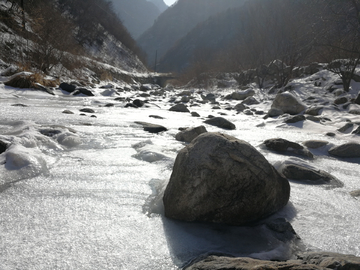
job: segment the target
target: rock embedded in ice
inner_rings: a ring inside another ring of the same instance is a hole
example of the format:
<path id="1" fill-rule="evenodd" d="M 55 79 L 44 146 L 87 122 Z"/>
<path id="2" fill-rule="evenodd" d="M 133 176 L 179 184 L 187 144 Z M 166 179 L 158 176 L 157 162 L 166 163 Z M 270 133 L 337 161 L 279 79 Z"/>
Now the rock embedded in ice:
<path id="1" fill-rule="evenodd" d="M 93 92 L 85 88 L 77 88 L 73 93 L 73 95 L 77 95 L 82 94 L 88 96 L 94 96 Z"/>
<path id="2" fill-rule="evenodd" d="M 285 113 L 280 109 L 276 108 L 271 108 L 268 112 L 268 116 L 271 117 L 276 117 L 281 115 Z"/>
<path id="3" fill-rule="evenodd" d="M 149 123 L 145 122 L 137 121 L 135 123 L 143 126 L 144 131 L 146 131 L 152 133 L 157 133 L 165 131 L 168 129 L 163 126 L 156 124 Z"/>
<path id="4" fill-rule="evenodd" d="M 231 136 L 219 133 L 203 133 L 178 153 L 170 180 L 166 188 L 163 199 L 165 210 L 165 215 L 170 218 L 188 221 L 198 221 L 242 225 L 256 221 L 278 211 L 287 204 L 290 194 L 290 186 L 288 181 L 278 173 L 274 167 L 253 147 L 246 142 Z"/>
<path id="5" fill-rule="evenodd" d="M 320 115 L 324 107 L 322 106 L 315 106 L 317 107 L 312 107 L 306 110 L 305 113 L 306 114 L 314 116 L 316 116 Z"/>
<path id="6" fill-rule="evenodd" d="M 93 109 L 89 108 L 85 108 L 78 110 L 81 112 L 91 113 L 95 113 L 95 111 Z"/>
<path id="7" fill-rule="evenodd" d="M 251 97 L 255 95 L 255 91 L 252 89 L 247 89 L 249 90 L 239 91 L 233 92 L 233 93 L 225 97 L 225 99 L 241 100 L 245 100 L 246 98 Z"/>
<path id="8" fill-rule="evenodd" d="M 203 126 L 197 126 L 199 127 L 189 128 L 184 130 L 180 132 L 175 135 L 176 140 L 190 143 L 190 142 L 201 134 L 207 132 L 206 128 Z"/>
<path id="9" fill-rule="evenodd" d="M 354 127 L 354 124 L 352 123 L 346 123 L 346 124 L 337 130 L 338 131 L 342 133 L 345 133 Z"/>
<path id="10" fill-rule="evenodd" d="M 293 154 L 310 158 L 314 157 L 312 153 L 301 145 L 297 143 L 289 141 L 285 139 L 279 138 L 275 138 L 273 139 L 269 139 L 264 141 L 264 145 L 270 150 L 272 150 L 280 153 L 289 154 Z"/>
<path id="11" fill-rule="evenodd" d="M 306 120 L 306 119 L 304 115 L 294 115 L 296 116 L 291 116 L 287 118 L 284 122 L 287 123 L 295 123 Z"/>
<path id="12" fill-rule="evenodd" d="M 288 113 L 294 115 L 294 114 L 298 114 L 306 110 L 307 108 L 305 104 L 298 100 L 295 96 L 290 93 L 279 93 L 281 94 L 277 94 L 271 106 L 271 108 L 276 108 L 281 110 L 285 113 Z"/>
<path id="13" fill-rule="evenodd" d="M 236 127 L 233 123 L 222 117 L 214 117 L 209 119 L 205 121 L 204 122 L 204 123 L 215 126 L 219 127 L 223 129 L 229 130 L 233 130 L 237 128 Z"/>
<path id="14" fill-rule="evenodd" d="M 251 96 L 252 97 L 247 97 L 246 99 L 242 101 L 242 104 L 249 105 L 253 105 L 260 104 L 260 102 L 255 99 L 255 98 Z"/>
<path id="15" fill-rule="evenodd" d="M 62 83 L 58 86 L 63 90 L 70 93 L 74 92 L 76 88 L 76 86 L 74 85 L 63 82 L 64 83 Z"/>
<path id="16" fill-rule="evenodd" d="M 309 140 L 304 142 L 303 141 L 303 145 L 304 145 L 309 148 L 314 149 L 322 147 L 330 143 L 328 141 L 320 140 Z"/>
<path id="17" fill-rule="evenodd" d="M 347 97 L 340 97 L 334 100 L 334 104 L 339 105 L 347 103 L 349 100 Z"/>
<path id="18" fill-rule="evenodd" d="M 65 110 L 61 113 L 68 114 L 75 114 L 71 111 L 69 110 Z"/>
<path id="19" fill-rule="evenodd" d="M 341 145 L 332 147 L 328 152 L 331 155 L 344 158 L 359 158 L 360 156 L 360 144 L 356 143 L 346 143 Z"/>
<path id="20" fill-rule="evenodd" d="M 322 170 L 319 170 L 313 167 L 295 163 L 290 161 L 289 163 L 285 163 L 281 165 L 277 170 L 282 174 L 288 179 L 298 181 L 309 181 L 313 184 L 329 184 L 338 187 L 342 187 L 343 183 L 335 177 L 328 173 Z"/>
<path id="21" fill-rule="evenodd" d="M 190 112 L 186 105 L 182 104 L 177 104 L 173 106 L 169 109 L 169 111 L 180 112 Z"/>
<path id="22" fill-rule="evenodd" d="M 350 191 L 350 195 L 354 197 L 360 197 L 360 190 L 355 190 L 351 192 Z"/>

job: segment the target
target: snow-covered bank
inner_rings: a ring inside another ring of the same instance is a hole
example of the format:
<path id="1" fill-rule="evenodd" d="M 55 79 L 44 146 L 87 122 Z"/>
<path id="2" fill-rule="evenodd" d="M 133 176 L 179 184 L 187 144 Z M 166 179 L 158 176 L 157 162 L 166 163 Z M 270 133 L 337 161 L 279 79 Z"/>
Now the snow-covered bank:
<path id="1" fill-rule="evenodd" d="M 337 79 L 330 72 L 322 71 L 312 76 L 294 81 L 292 93 L 303 100 L 313 97 L 317 100 L 314 104 L 324 104 L 321 117 L 332 120 L 315 122 L 307 120 L 292 124 L 283 123 L 286 117 L 265 118 L 260 112 L 269 110 L 274 97 L 255 88 L 255 97 L 261 104 L 248 105 L 252 114 L 238 113 L 233 108 L 239 101 L 221 99 L 237 89 L 207 90 L 214 93 L 218 104 L 205 103 L 197 89 L 190 89 L 188 93 L 179 95 L 184 89 L 165 89 L 159 97 L 157 90 L 143 92 L 140 88 L 117 85 L 108 89 L 97 87 L 91 89 L 95 96 L 72 96 L 58 89 L 54 89 L 54 96 L 39 91 L 12 88 L 0 84 L 0 140 L 11 146 L 0 155 L 0 202 L 2 206 L 0 212 L 0 262 L 3 269 L 176 269 L 200 254 L 211 252 L 247 256 L 264 259 L 273 259 L 288 255 L 289 247 L 278 241 L 264 228 L 257 229 L 182 223 L 164 218 L 161 202 L 161 194 L 170 176 L 174 159 L 184 143 L 174 140 L 179 127 L 206 125 L 207 131 L 221 131 L 246 141 L 255 147 L 273 164 L 284 164 L 293 157 L 270 151 L 262 147 L 265 140 L 279 137 L 299 143 L 310 140 L 326 140 L 330 145 L 339 145 L 349 141 L 360 143 L 360 136 L 350 132 L 358 126 L 358 115 L 348 113 L 348 109 L 332 106 L 335 96 L 325 89 Z M 334 175 L 343 183 L 343 187 L 331 188 L 325 185 L 313 185 L 292 181 L 290 203 L 274 216 L 287 218 L 308 249 L 331 251 L 360 256 L 360 236 L 358 211 L 360 202 L 348 193 L 360 189 L 359 179 L 360 175 L 359 158 L 339 159 L 328 155 L 326 147 L 310 151 L 316 156 L 313 160 L 301 159 L 303 163 L 311 165 Z M 202 123 L 209 115 L 222 116 L 235 124 L 236 130 L 224 130 Z M 188 96 L 189 111 L 196 111 L 201 117 L 194 117 L 189 113 L 169 112 L 174 100 L 182 100 L 184 96 Z M 135 121 L 144 121 L 165 126 L 168 131 L 157 134 L 147 133 Z M 144 107 L 139 108 L 125 107 L 128 102 L 136 99 L 148 100 Z M 355 124 L 344 133 L 336 131 L 350 121 Z M 314 87 L 315 78 L 325 78 L 323 87 Z M 356 97 L 358 85 L 354 83 L 350 95 L 352 99 Z M 93 113 L 79 112 L 84 108 L 91 108 Z M 334 137 L 325 136 L 330 132 L 336 133 Z M 65 109 L 75 114 L 64 114 Z"/>

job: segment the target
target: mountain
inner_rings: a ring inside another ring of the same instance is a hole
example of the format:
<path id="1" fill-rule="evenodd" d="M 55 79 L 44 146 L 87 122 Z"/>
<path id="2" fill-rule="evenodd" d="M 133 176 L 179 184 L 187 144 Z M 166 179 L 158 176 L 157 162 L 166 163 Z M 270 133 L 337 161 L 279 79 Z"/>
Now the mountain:
<path id="1" fill-rule="evenodd" d="M 164 1 L 162 0 L 147 0 L 147 1 L 152 3 L 159 9 L 161 13 L 165 11 L 168 7 Z"/>
<path id="2" fill-rule="evenodd" d="M 158 70 L 164 72 L 181 72 L 191 67 L 201 66 L 202 70 L 209 69 L 227 71 L 238 71 L 242 69 L 256 68 L 279 58 L 290 65 L 297 64 L 300 60 L 304 61 L 311 51 L 314 38 L 312 31 L 317 32 L 314 26 L 318 24 L 318 17 L 313 15 L 313 11 L 324 5 L 324 1 L 298 0 L 291 1 L 283 0 L 250 0 L 240 7 L 227 10 L 212 16 L 205 21 L 199 24 L 179 40 L 163 56 L 159 61 Z"/>
<path id="3" fill-rule="evenodd" d="M 31 5 L 25 5 L 22 9 L 20 0 L 0 0 L 0 59 L 10 64 L 19 64 L 27 70 L 49 74 L 55 74 L 59 76 L 61 72 L 70 72 L 80 70 L 85 67 L 89 68 L 90 63 L 104 63 L 112 65 L 120 70 L 130 72 L 147 72 L 146 68 L 138 57 L 141 53 L 134 40 L 113 11 L 110 3 L 105 0 L 53 0 L 44 1 L 40 0 L 33 0 Z M 98 69 L 99 74 L 106 70 Z M 23 16 L 22 10 L 26 11 Z"/>
<path id="4" fill-rule="evenodd" d="M 153 25 L 154 22 L 159 16 L 167 7 L 163 0 L 149 0 L 151 1 L 143 0 L 111 0 L 115 11 L 118 15 L 134 39 L 136 39 L 149 28 Z"/>
<path id="5" fill-rule="evenodd" d="M 238 7 L 244 4 L 245 0 L 195 0 L 179 0 L 176 4 L 170 7 L 158 17 L 153 26 L 143 33 L 137 40 L 138 45 L 146 52 L 148 63 L 154 63 L 156 51 L 159 59 L 180 39 L 186 35 L 190 31 L 199 23 L 204 21 L 211 16 L 232 8 Z"/>

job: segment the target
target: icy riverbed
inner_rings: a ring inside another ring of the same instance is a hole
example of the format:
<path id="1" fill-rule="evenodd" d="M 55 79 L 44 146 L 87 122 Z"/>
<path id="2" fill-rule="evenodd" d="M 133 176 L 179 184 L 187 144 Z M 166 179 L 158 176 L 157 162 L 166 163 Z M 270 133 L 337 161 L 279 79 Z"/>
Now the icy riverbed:
<path id="1" fill-rule="evenodd" d="M 97 89 L 95 97 L 73 97 L 56 89 L 54 97 L 38 91 L 13 89 L 0 84 L 0 139 L 12 143 L 11 147 L 0 156 L 0 269 L 177 269 L 190 260 L 204 253 L 213 252 L 267 259 L 278 259 L 289 255 L 288 247 L 271 236 L 265 228 L 213 226 L 202 224 L 188 224 L 167 219 L 163 215 L 160 200 L 162 191 L 171 174 L 172 165 L 177 153 L 185 144 L 173 139 L 179 127 L 199 126 L 209 114 L 227 113 L 225 117 L 236 125 L 237 129 L 229 132 L 206 124 L 207 131 L 221 131 L 248 142 L 258 149 L 273 164 L 294 158 L 273 153 L 264 149 L 260 144 L 266 139 L 280 137 L 299 143 L 311 139 L 324 139 L 335 145 L 350 141 L 360 142 L 359 135 L 342 134 L 333 138 L 325 136 L 325 132 L 334 132 L 346 118 L 356 121 L 356 116 L 325 109 L 323 114 L 332 119 L 332 123 L 328 125 L 306 121 L 303 126 L 287 125 L 278 119 L 263 119 L 261 115 L 248 116 L 223 109 L 213 111 L 211 103 L 190 109 L 198 112 L 201 118 L 193 117 L 188 113 L 169 112 L 170 105 L 167 100 L 156 97 L 147 108 L 124 108 L 125 103 L 113 100 L 118 95 L 104 95 L 103 89 Z M 345 184 L 340 188 L 332 188 L 322 185 L 313 185 L 291 182 L 291 196 L 289 204 L 276 215 L 288 219 L 308 249 L 312 249 L 360 255 L 359 201 L 348 193 L 360 188 L 360 159 L 339 160 L 328 156 L 325 148 L 315 152 L 316 160 L 302 160 L 332 174 Z M 155 135 L 145 132 L 135 121 L 144 121 L 165 126 L 169 131 Z M 79 108 L 91 108 L 96 112 L 80 115 Z M 271 102 L 265 99 L 260 106 L 267 110 Z M 135 95 L 133 91 L 120 93 L 123 97 Z M 149 115 L 159 115 L 165 119 L 149 119 Z M 66 109 L 75 113 L 71 114 L 61 113 Z M 105 107 L 110 102 L 116 106 Z M 15 104 L 22 104 L 27 106 L 11 106 Z"/>

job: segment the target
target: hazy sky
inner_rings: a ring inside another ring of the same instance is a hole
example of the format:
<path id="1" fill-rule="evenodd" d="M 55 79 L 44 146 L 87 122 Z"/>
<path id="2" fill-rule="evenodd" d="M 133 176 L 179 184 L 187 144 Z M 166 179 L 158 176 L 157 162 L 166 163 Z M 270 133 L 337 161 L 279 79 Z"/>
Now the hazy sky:
<path id="1" fill-rule="evenodd" d="M 165 3 L 169 6 L 170 6 L 177 1 L 175 0 L 164 0 Z"/>

